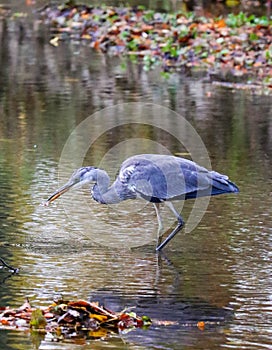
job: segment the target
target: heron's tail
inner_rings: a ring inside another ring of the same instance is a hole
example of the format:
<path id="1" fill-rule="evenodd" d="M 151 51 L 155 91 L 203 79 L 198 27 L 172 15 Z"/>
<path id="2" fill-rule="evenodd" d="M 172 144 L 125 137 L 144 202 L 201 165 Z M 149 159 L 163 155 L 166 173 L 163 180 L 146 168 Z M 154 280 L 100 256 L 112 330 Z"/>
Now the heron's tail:
<path id="1" fill-rule="evenodd" d="M 239 193 L 239 189 L 235 183 L 231 182 L 227 176 L 225 175 L 223 175 L 214 171 L 211 172 L 212 178 L 212 188 L 211 195 L 216 195 L 226 193 Z"/>

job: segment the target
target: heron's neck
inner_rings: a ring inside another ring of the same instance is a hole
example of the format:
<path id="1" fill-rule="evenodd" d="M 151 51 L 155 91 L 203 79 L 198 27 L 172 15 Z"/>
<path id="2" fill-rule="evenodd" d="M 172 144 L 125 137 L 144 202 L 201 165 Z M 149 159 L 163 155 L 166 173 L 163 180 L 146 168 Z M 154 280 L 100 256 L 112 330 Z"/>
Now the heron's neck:
<path id="1" fill-rule="evenodd" d="M 120 198 L 116 195 L 115 191 L 110 187 L 109 188 L 110 183 L 110 179 L 106 171 L 99 169 L 97 169 L 97 177 L 95 185 L 93 186 L 92 193 L 93 199 L 100 203 L 105 204 L 111 204 L 115 203 L 120 202 Z"/>
<path id="2" fill-rule="evenodd" d="M 100 194 L 104 194 L 108 190 L 110 183 L 110 179 L 106 171 L 99 169 L 97 169 L 96 172 L 96 179 L 95 184 L 93 188 L 93 192 L 96 188 L 96 192 L 98 190 Z"/>

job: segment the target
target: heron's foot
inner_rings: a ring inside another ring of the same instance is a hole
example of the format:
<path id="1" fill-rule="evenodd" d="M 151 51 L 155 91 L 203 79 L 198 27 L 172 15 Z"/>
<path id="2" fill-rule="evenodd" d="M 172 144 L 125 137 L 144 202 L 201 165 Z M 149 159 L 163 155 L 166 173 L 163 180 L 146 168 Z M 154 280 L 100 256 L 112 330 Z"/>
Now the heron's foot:
<path id="1" fill-rule="evenodd" d="M 181 216 L 179 216 L 178 221 L 178 225 L 181 225 L 183 227 L 185 224 L 185 222 Z"/>
<path id="2" fill-rule="evenodd" d="M 168 244 L 171 239 L 183 228 L 184 224 L 184 222 L 182 218 L 180 216 L 178 219 L 178 223 L 174 230 L 170 233 L 166 239 L 161 243 L 161 236 L 158 237 L 159 240 L 160 238 L 160 243 L 158 239 L 158 244 L 156 248 L 156 251 L 159 251 Z"/>

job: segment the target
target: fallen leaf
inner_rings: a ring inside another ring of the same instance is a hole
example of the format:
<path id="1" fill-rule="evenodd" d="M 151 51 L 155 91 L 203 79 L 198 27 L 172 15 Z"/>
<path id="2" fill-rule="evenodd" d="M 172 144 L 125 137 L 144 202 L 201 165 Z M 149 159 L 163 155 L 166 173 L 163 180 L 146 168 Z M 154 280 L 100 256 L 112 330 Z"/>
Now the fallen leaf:
<path id="1" fill-rule="evenodd" d="M 59 45 L 59 37 L 57 36 L 53 38 L 48 42 L 55 47 L 58 47 Z"/>
<path id="2" fill-rule="evenodd" d="M 203 321 L 199 321 L 197 324 L 197 326 L 199 329 L 203 331 L 205 328 L 205 322 Z"/>

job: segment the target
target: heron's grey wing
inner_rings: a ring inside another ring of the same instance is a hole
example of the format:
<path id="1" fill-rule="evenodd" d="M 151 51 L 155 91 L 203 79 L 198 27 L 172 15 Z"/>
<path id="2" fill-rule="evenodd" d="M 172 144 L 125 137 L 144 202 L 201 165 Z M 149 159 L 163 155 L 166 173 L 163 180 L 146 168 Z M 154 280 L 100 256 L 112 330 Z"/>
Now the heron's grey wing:
<path id="1" fill-rule="evenodd" d="M 237 186 L 229 180 L 228 176 L 219 173 L 215 171 L 210 171 L 190 160 L 176 157 L 167 157 L 167 160 L 164 162 L 166 166 L 161 167 L 165 175 L 167 186 L 167 195 L 166 199 L 170 200 L 173 199 L 189 199 L 206 196 L 212 196 L 224 193 L 240 192 Z"/>
<path id="2" fill-rule="evenodd" d="M 139 195 L 149 200 L 153 201 L 177 199 L 186 199 L 232 192 L 239 192 L 238 187 L 230 181 L 227 176 L 214 171 L 210 171 L 190 160 L 182 158 L 166 155 L 143 154 L 128 158 L 122 165 L 117 180 L 131 192 Z"/>
<path id="3" fill-rule="evenodd" d="M 186 194 L 207 188 L 210 186 L 210 182 L 207 176 L 208 171 L 204 168 L 200 167 L 196 164 L 190 161 L 180 158 L 169 156 L 156 156 L 152 157 L 149 155 L 145 158 L 143 154 L 141 157 L 134 157 L 123 163 L 119 175 L 119 179 L 124 183 L 126 183 L 129 188 L 148 200 L 153 201 L 167 200 L 181 198 L 185 198 Z"/>
<path id="4" fill-rule="evenodd" d="M 181 163 L 177 172 L 175 168 L 174 171 L 169 171 L 167 175 L 167 200 L 176 199 L 184 199 L 193 198 L 205 195 L 210 195 L 212 187 L 212 179 L 209 171 L 193 163 L 190 167 L 186 164 L 185 168 Z"/>
<path id="5" fill-rule="evenodd" d="M 154 197 L 162 199 L 166 192 L 159 169 L 157 169 L 152 162 L 149 162 L 143 159 L 138 160 L 131 162 L 125 162 L 122 166 L 117 180 L 130 190 L 139 196 L 143 197 L 148 200 Z"/>

